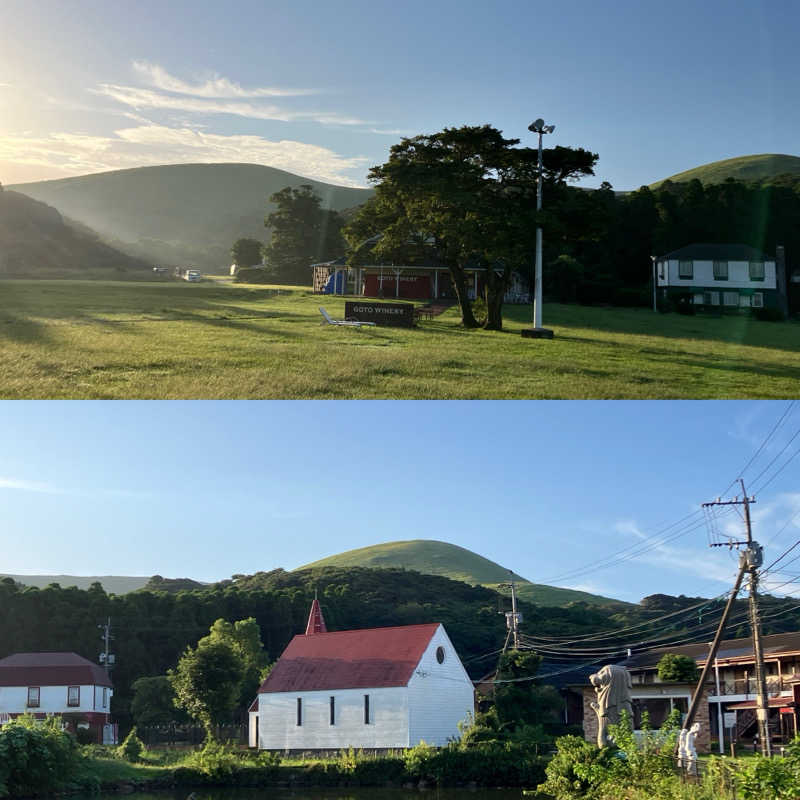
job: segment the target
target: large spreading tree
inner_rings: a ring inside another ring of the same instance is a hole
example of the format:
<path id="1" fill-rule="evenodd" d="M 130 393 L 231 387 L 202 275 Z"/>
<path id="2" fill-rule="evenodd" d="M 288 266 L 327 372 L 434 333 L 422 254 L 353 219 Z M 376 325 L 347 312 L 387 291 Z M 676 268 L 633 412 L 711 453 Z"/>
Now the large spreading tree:
<path id="1" fill-rule="evenodd" d="M 376 199 L 366 205 L 345 232 L 352 246 L 366 233 L 381 234 L 371 253 L 375 257 L 392 260 L 405 249 L 429 246 L 438 262 L 448 268 L 466 327 L 502 328 L 502 302 L 514 270 L 531 261 L 537 217 L 535 209 L 538 153 L 534 148 L 518 148 L 519 139 L 507 139 L 491 125 L 448 128 L 434 134 L 407 138 L 391 148 L 389 161 L 370 170 L 369 178 L 376 186 Z M 597 155 L 584 150 L 560 147 L 544 152 L 544 183 L 561 184 L 576 177 L 592 174 Z M 477 321 L 468 293 L 467 269 L 477 266 L 485 267 L 486 319 Z"/>
<path id="2" fill-rule="evenodd" d="M 330 260 L 342 255 L 344 251 L 344 242 L 341 236 L 342 218 L 336 211 L 323 208 L 321 199 L 314 191 L 312 185 L 302 185 L 296 188 L 287 187 L 271 195 L 270 200 L 277 208 L 265 218 L 265 226 L 271 229 L 271 238 L 263 251 L 268 266 L 278 282 L 307 284 L 310 279 L 309 267 L 312 263 Z"/>

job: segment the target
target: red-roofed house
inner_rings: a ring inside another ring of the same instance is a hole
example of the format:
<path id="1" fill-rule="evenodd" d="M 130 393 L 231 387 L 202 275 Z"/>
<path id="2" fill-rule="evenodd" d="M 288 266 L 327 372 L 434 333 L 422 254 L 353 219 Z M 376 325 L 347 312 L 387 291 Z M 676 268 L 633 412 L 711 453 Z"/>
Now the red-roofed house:
<path id="1" fill-rule="evenodd" d="M 110 716 L 110 703 L 113 692 L 111 680 L 105 669 L 74 653 L 66 652 L 17 653 L 0 660 L 0 720 L 8 720 L 24 713 L 32 713 L 38 718 L 54 715 L 62 716 L 67 726 L 74 730 L 79 727 L 91 730 L 98 742 L 114 743 L 115 735 Z"/>
<path id="2" fill-rule="evenodd" d="M 411 747 L 422 741 L 440 747 L 459 735 L 458 724 L 474 711 L 473 685 L 441 623 L 333 632 L 313 632 L 324 625 L 318 603 L 310 615 L 308 630 L 313 631 L 294 637 L 258 691 L 258 748 L 273 750 L 335 750 L 343 748 L 391 749 Z"/>

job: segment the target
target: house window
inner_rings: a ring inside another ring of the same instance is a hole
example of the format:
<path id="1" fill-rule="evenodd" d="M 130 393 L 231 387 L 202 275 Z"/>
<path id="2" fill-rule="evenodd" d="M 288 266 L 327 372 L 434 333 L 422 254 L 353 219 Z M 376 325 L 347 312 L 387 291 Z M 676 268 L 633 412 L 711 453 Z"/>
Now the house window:
<path id="1" fill-rule="evenodd" d="M 713 263 L 713 276 L 715 280 L 728 280 L 728 261 L 715 260 Z"/>
<path id="2" fill-rule="evenodd" d="M 335 722 L 335 698 L 331 695 L 329 702 L 330 706 L 329 719 L 329 724 L 334 726 Z"/>
<path id="3" fill-rule="evenodd" d="M 27 707 L 32 708 L 38 708 L 40 705 L 40 687 L 28 687 L 27 702 Z"/>
<path id="4" fill-rule="evenodd" d="M 718 292 L 704 292 L 703 299 L 703 304 L 709 306 L 717 306 L 720 304 Z"/>
<path id="5" fill-rule="evenodd" d="M 370 724 L 370 699 L 369 695 L 364 695 L 364 724 Z"/>
<path id="6" fill-rule="evenodd" d="M 445 660 L 445 651 L 443 647 L 439 646 L 436 651 L 436 659 L 439 664 L 443 664 Z"/>
<path id="7" fill-rule="evenodd" d="M 723 301 L 725 306 L 739 306 L 739 293 L 734 291 L 732 292 L 723 292 Z"/>
<path id="8" fill-rule="evenodd" d="M 103 708 L 107 708 L 108 702 L 108 692 L 107 688 L 104 687 L 102 691 L 102 706 Z"/>
<path id="9" fill-rule="evenodd" d="M 296 725 L 301 727 L 302 723 L 302 698 L 297 698 L 296 709 Z"/>
<path id="10" fill-rule="evenodd" d="M 751 281 L 764 281 L 765 277 L 765 266 L 763 261 L 749 261 L 749 277 Z"/>
<path id="11" fill-rule="evenodd" d="M 679 263 L 679 268 L 678 275 L 680 279 L 693 279 L 693 260 L 680 260 Z"/>
<path id="12" fill-rule="evenodd" d="M 80 705 L 80 686 L 69 686 L 67 694 L 67 705 L 71 707 L 76 707 Z"/>
<path id="13" fill-rule="evenodd" d="M 755 308 L 763 308 L 763 293 L 759 292 L 754 292 L 751 298 L 751 306 Z"/>

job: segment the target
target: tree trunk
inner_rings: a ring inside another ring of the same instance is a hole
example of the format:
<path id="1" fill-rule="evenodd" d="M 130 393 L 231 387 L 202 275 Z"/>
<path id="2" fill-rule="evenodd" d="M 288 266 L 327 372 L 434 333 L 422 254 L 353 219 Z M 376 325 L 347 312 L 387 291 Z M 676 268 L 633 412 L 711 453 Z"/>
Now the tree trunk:
<path id="1" fill-rule="evenodd" d="M 502 318 L 502 308 L 505 292 L 509 282 L 510 274 L 505 270 L 499 276 L 493 269 L 489 268 L 486 273 L 486 293 L 487 317 L 483 327 L 488 330 L 502 330 L 503 319 Z"/>
<path id="2" fill-rule="evenodd" d="M 466 274 L 461 266 L 451 266 L 449 270 L 453 283 L 461 310 L 462 316 L 462 324 L 467 328 L 476 328 L 480 326 L 473 313 L 472 306 L 468 294 L 466 283 Z"/>

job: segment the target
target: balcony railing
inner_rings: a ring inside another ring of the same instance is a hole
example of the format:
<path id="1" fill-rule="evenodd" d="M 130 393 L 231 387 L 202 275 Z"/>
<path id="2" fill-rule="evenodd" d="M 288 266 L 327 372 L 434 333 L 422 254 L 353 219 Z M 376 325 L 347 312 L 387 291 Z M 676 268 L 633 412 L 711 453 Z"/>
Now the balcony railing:
<path id="1" fill-rule="evenodd" d="M 755 695 L 757 691 L 756 681 L 754 677 L 750 677 L 746 679 L 726 680 L 720 682 L 720 691 L 722 695 Z M 766 680 L 768 696 L 777 696 L 785 689 L 790 688 L 779 677 L 771 677 Z"/>

